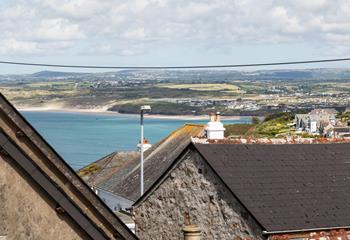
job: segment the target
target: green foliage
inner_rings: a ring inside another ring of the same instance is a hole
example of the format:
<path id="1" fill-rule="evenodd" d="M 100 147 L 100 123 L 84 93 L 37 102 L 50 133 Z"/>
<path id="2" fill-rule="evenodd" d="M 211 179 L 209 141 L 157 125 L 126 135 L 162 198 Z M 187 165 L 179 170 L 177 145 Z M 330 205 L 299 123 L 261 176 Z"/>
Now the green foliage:
<path id="1" fill-rule="evenodd" d="M 252 124 L 254 125 L 258 125 L 260 123 L 260 119 L 257 117 L 252 117 Z"/>
<path id="2" fill-rule="evenodd" d="M 350 121 L 350 112 L 345 112 L 347 113 L 338 113 L 336 117 L 342 122 L 348 125 L 349 125 Z"/>
<path id="3" fill-rule="evenodd" d="M 292 132 L 292 128 L 290 125 L 295 117 L 292 114 L 288 113 L 278 113 L 276 114 L 268 115 L 262 124 L 258 125 L 256 129 L 255 134 L 259 136 L 274 137 L 281 135 L 289 134 Z"/>
<path id="4" fill-rule="evenodd" d="M 294 119 L 294 115 L 290 113 L 284 112 L 278 112 L 280 113 L 276 113 L 268 115 L 265 119 L 264 122 L 267 122 L 274 119 L 279 119 L 279 121 L 290 121 Z"/>
<path id="5" fill-rule="evenodd" d="M 254 124 L 227 124 L 229 125 L 225 125 L 225 137 L 234 136 L 243 136 L 247 134 L 254 126 Z"/>
<path id="6" fill-rule="evenodd" d="M 94 173 L 99 170 L 100 170 L 100 166 L 99 166 L 95 163 L 93 163 L 85 167 L 78 172 L 78 175 L 81 177 L 88 175 L 90 175 Z"/>

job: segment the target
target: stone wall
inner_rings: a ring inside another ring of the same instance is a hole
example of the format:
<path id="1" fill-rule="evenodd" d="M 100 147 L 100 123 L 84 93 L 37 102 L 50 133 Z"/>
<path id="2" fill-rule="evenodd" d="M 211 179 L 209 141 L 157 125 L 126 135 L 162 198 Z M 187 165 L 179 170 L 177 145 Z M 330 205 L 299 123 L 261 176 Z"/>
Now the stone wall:
<path id="1" fill-rule="evenodd" d="M 232 240 L 247 239 L 264 239 L 261 235 L 262 231 L 258 225 L 236 199 L 217 176 L 195 150 L 189 150 L 183 158 L 183 161 L 178 165 L 158 188 L 141 204 L 133 209 L 136 226 L 136 233 L 140 238 L 145 240 L 152 239 L 184 239 L 181 230 L 184 225 L 185 216 L 188 215 L 191 224 L 197 224 L 202 230 L 202 239 L 219 239 L 223 240 L 228 239 Z"/>
<path id="2" fill-rule="evenodd" d="M 89 239 L 88 236 L 82 235 L 81 231 L 69 217 L 63 214 L 58 214 L 55 210 L 55 203 L 45 195 L 39 186 L 29 181 L 29 177 L 14 163 L 10 159 L 0 156 L 0 233 L 1 239 L 12 240 L 22 239 L 31 240 L 45 240 L 49 239 L 62 240 Z"/>

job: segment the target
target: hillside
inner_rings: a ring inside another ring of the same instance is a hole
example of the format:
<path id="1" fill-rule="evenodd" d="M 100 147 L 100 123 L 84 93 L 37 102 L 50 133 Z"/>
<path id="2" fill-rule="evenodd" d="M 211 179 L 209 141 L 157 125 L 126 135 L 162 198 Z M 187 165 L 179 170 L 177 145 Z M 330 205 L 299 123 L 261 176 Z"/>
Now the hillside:
<path id="1" fill-rule="evenodd" d="M 202 115 L 214 111 L 220 111 L 223 115 L 232 116 L 240 115 L 251 116 L 266 116 L 273 113 L 306 111 L 314 108 L 333 107 L 342 110 L 349 106 L 350 88 L 350 69 L 306 69 L 302 70 L 283 70 L 237 71 L 231 70 L 151 71 L 136 71 L 132 70 L 100 73 L 87 73 L 44 71 L 28 75 L 0 75 L 0 91 L 18 107 L 25 108 L 39 108 L 82 109 L 107 109 L 124 113 L 131 113 L 138 114 L 140 105 L 146 104 L 153 105 L 151 114 L 184 115 Z"/>

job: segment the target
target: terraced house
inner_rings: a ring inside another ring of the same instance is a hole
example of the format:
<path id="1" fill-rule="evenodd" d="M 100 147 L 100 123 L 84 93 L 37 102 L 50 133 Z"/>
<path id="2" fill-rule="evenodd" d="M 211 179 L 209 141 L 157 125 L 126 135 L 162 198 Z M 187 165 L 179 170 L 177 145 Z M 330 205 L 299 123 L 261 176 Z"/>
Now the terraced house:
<path id="1" fill-rule="evenodd" d="M 111 168 L 97 168 L 87 179 L 98 184 L 99 188 L 130 200 L 128 204 L 132 206 L 132 215 L 135 222 L 136 235 L 142 239 L 182 239 L 182 230 L 185 225 L 192 224 L 198 226 L 201 231 L 201 239 L 348 239 L 348 230 L 350 230 L 349 194 L 347 190 L 350 186 L 350 144 L 348 140 L 340 141 L 311 141 L 302 139 L 290 141 L 283 139 L 241 141 L 223 139 L 223 128 L 217 115 L 206 125 L 185 125 L 171 134 L 146 152 L 145 171 L 145 192 L 141 197 L 139 191 L 139 155 L 126 162 L 124 153 L 114 153 L 96 162 L 100 166 L 111 166 Z"/>
<path id="2" fill-rule="evenodd" d="M 208 141 L 212 143 L 190 143 L 182 152 L 162 173 L 143 196 L 136 201 L 133 208 L 133 212 L 136 224 L 136 234 L 143 239 L 153 239 L 151 234 L 156 234 L 161 239 L 181 239 L 180 231 L 183 225 L 189 222 L 198 226 L 202 231 L 202 239 L 348 239 L 350 227 L 350 195 L 348 190 L 350 186 L 350 143 L 302 144 L 234 144 L 227 141 Z M 154 165 L 154 170 L 161 169 Z"/>

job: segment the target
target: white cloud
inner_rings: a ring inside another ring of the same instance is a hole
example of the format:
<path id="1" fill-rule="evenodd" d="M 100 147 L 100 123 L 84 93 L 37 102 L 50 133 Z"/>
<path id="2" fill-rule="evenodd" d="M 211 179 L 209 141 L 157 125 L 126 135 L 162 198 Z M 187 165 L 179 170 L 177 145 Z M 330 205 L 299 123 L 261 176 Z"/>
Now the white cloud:
<path id="1" fill-rule="evenodd" d="M 33 53 L 36 49 L 37 48 L 37 44 L 34 42 L 19 41 L 15 39 L 4 39 L 0 40 L 0 53 L 3 54 L 13 55 L 16 54 L 29 54 Z"/>
<path id="2" fill-rule="evenodd" d="M 133 40 L 137 39 L 135 40 L 139 39 L 142 40 L 146 37 L 145 30 L 143 27 L 139 27 L 135 29 L 127 30 L 123 35 L 123 37 L 130 39 L 135 39 Z"/>
<path id="3" fill-rule="evenodd" d="M 41 20 L 39 25 L 37 29 L 34 31 L 33 35 L 38 39 L 46 40 L 61 41 L 76 40 L 81 39 L 85 37 L 84 33 L 80 31 L 80 28 L 78 24 L 71 24 L 68 20 L 60 18 L 55 18 L 57 19 L 45 19 Z"/>
<path id="4" fill-rule="evenodd" d="M 2 41 L 1 52 L 42 53 L 44 49 L 51 48 L 50 52 L 64 53 L 65 49 L 75 50 L 105 54 L 114 54 L 127 55 L 140 54 L 150 49 L 167 46 L 185 46 L 218 48 L 242 44 L 270 44 L 303 42 L 311 45 L 315 42 L 331 49 L 336 44 L 342 45 L 341 49 L 350 48 L 349 36 L 350 32 L 350 6 L 347 0 L 296 0 L 292 1 L 278 0 L 243 0 L 239 1 L 225 0 L 131 0 L 127 1 L 117 0 L 36 0 L 22 1 L 18 0 L 0 10 L 0 37 Z"/>

